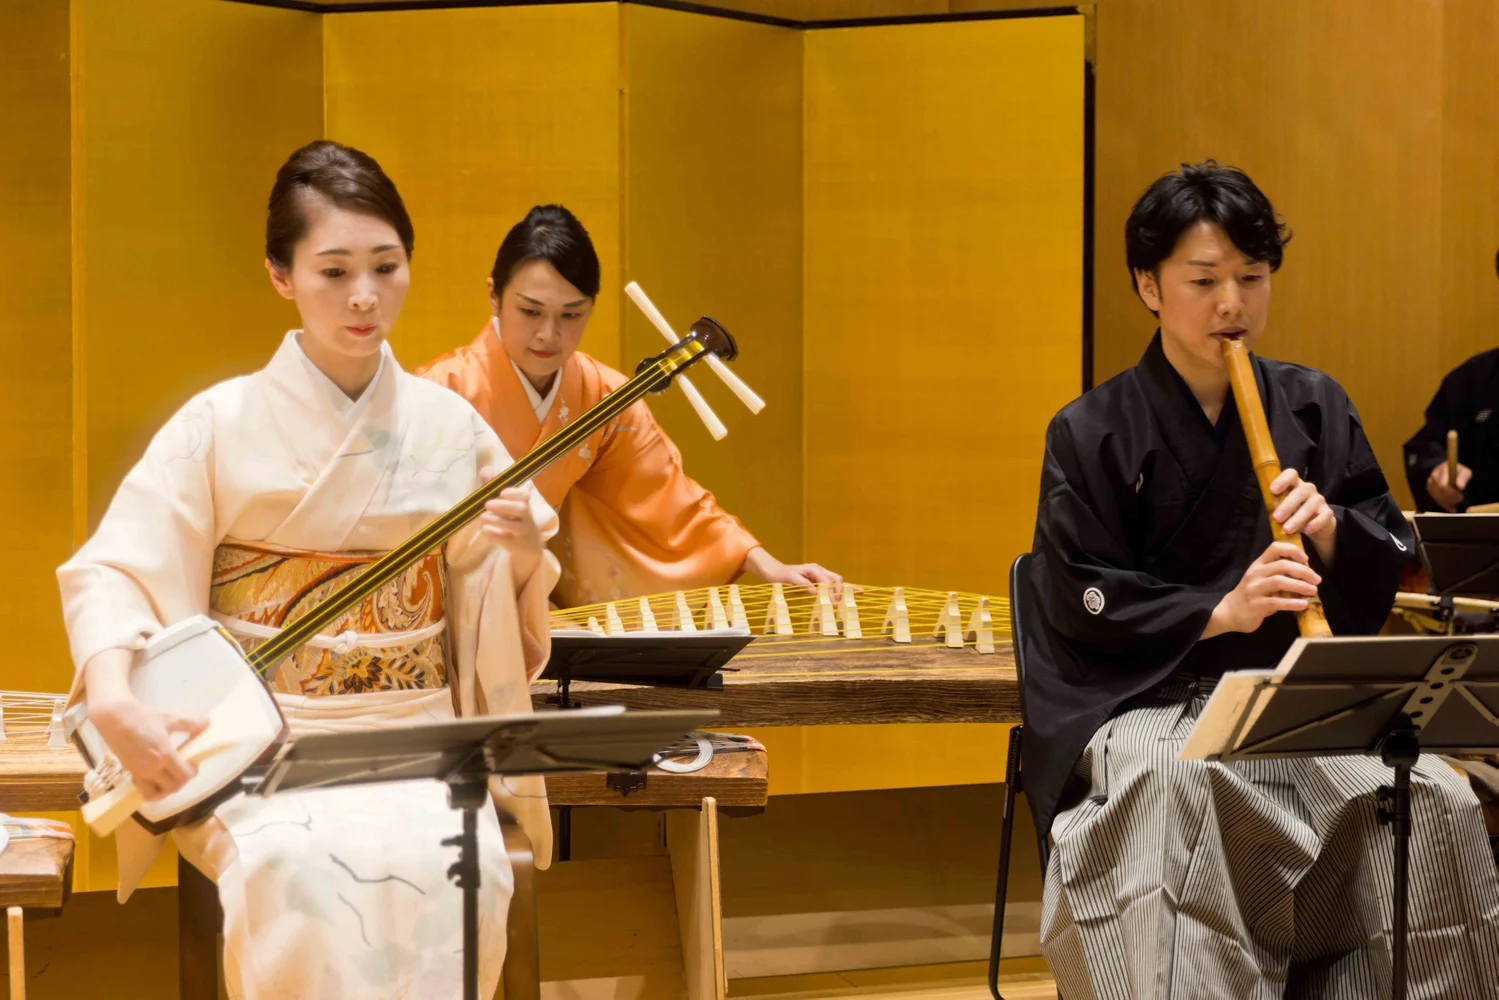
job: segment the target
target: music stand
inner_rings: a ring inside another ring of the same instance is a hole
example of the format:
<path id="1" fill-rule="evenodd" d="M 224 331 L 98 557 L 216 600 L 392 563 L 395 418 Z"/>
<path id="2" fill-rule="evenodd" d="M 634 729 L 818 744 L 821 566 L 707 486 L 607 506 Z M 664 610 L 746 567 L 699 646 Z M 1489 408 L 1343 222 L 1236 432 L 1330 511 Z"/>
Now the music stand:
<path id="1" fill-rule="evenodd" d="M 1433 593 L 1440 595 L 1499 595 L 1499 514 L 1466 513 L 1462 514 L 1418 513 L 1413 520 L 1420 555 Z"/>
<path id="2" fill-rule="evenodd" d="M 1379 789 L 1380 819 L 1394 823 L 1393 1000 L 1405 999 L 1410 818 L 1410 772 L 1421 752 L 1485 754 L 1499 753 L 1499 635 L 1298 638 L 1276 669 L 1225 673 L 1189 736 L 1181 758 L 1233 761 L 1292 756 L 1377 755 L 1394 770 L 1393 786 Z"/>
<path id="3" fill-rule="evenodd" d="M 557 680 L 560 707 L 570 708 L 569 685 L 575 680 L 650 686 L 723 690 L 722 668 L 755 637 L 746 629 L 723 629 L 697 632 L 633 632 L 616 635 L 601 635 L 585 630 L 554 630 L 551 634 L 551 656 L 539 679 Z"/>
<path id="4" fill-rule="evenodd" d="M 488 780 L 492 775 L 542 774 L 562 771 L 644 767 L 659 750 L 717 716 L 717 710 L 627 712 L 621 707 L 608 706 L 567 712 L 505 715 L 351 733 L 306 735 L 287 742 L 247 793 L 265 796 L 289 791 L 372 783 L 432 779 L 448 784 L 450 807 L 463 811 L 461 835 L 443 840 L 441 845 L 458 847 L 458 860 L 447 873 L 463 891 L 464 1000 L 478 1000 L 478 891 L 480 874 L 476 814 L 489 797 Z"/>

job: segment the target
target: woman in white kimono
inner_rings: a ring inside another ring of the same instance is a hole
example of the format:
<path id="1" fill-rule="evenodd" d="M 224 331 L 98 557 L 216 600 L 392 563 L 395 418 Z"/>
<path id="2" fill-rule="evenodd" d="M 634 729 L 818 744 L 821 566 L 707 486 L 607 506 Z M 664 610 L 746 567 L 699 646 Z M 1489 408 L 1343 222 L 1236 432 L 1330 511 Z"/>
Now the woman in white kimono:
<path id="1" fill-rule="evenodd" d="M 212 613 L 249 648 L 308 610 L 369 561 L 463 498 L 512 460 L 479 414 L 451 391 L 402 372 L 385 342 L 407 294 L 413 229 L 398 193 L 374 161 L 356 150 L 320 140 L 295 153 L 279 172 L 270 200 L 266 264 L 276 291 L 296 303 L 304 328 L 288 334 L 264 371 L 218 384 L 195 397 L 163 427 L 118 491 L 94 536 L 59 571 L 68 633 L 96 727 L 148 798 L 168 794 L 191 776 L 192 768 L 173 750 L 172 732 L 196 732 L 204 723 L 151 710 L 132 697 L 125 682 L 133 655 L 155 631 L 191 615 Z M 182 855 L 217 882 L 225 916 L 225 968 L 231 996 L 250 998 L 435 998 L 461 995 L 461 893 L 445 876 L 456 851 L 440 844 L 462 825 L 438 782 L 413 782 L 229 800 L 204 821 L 172 831 Z M 559 572 L 543 541 L 557 529 L 552 511 L 529 486 L 494 499 L 480 519 L 277 667 L 272 686 L 294 734 L 370 729 L 463 715 L 528 711 L 528 681 L 548 656 L 547 599 Z M 492 996 L 499 978 L 512 879 L 493 809 L 481 813 L 481 991 Z M 521 820 L 540 860 L 551 856 L 545 787 L 535 778 L 495 782 L 495 799 Z M 127 898 L 161 843 L 129 821 L 120 829 L 120 899 Z"/>

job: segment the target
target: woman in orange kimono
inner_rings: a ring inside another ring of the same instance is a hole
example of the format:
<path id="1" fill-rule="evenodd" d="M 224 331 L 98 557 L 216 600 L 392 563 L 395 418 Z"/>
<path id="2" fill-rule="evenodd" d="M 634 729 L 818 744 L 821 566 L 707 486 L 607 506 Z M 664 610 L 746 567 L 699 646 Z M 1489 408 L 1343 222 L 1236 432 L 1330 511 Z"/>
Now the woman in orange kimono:
<path id="1" fill-rule="evenodd" d="M 840 586 L 842 577 L 814 563 L 787 565 L 770 554 L 744 526 L 683 470 L 681 455 L 642 400 L 539 475 L 534 484 L 561 516 L 561 529 L 550 545 L 563 571 L 552 598 L 562 608 L 671 590 L 727 584 L 746 571 L 767 581 L 807 586 L 822 582 Z M 500 247 L 488 287 L 491 316 L 474 341 L 416 369 L 415 373 L 444 385 L 467 399 L 486 419 L 513 455 L 525 454 L 627 380 L 626 376 L 577 349 L 600 287 L 600 264 L 587 232 L 566 207 L 538 206 L 508 232 Z"/>

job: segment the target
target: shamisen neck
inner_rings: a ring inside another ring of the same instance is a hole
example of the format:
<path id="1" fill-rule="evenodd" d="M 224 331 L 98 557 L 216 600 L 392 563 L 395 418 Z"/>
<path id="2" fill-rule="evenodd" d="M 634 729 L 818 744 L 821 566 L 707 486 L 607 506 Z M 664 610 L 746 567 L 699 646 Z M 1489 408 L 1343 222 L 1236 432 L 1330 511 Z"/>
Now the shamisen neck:
<path id="1" fill-rule="evenodd" d="M 517 486 L 531 478 L 649 392 L 664 388 L 675 374 L 705 350 L 696 340 L 675 347 L 642 367 L 636 375 L 518 461 L 368 567 L 358 577 L 335 592 L 309 613 L 249 654 L 251 665 L 265 677 L 279 662 L 349 609 L 399 574 L 427 552 L 440 545 L 481 512 L 486 502 L 507 487 Z"/>

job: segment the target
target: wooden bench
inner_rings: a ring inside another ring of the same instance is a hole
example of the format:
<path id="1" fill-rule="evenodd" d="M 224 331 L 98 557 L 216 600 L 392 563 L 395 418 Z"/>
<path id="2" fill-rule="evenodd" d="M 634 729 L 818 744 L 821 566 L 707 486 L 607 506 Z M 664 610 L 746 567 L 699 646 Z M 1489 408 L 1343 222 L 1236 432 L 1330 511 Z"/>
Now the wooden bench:
<path id="1" fill-rule="evenodd" d="M 38 838 L 10 842 L 0 856 L 0 905 L 7 913 L 9 960 L 10 1000 L 26 1000 L 26 979 L 23 924 L 26 911 L 54 915 L 59 912 L 70 894 L 74 843 L 72 839 Z"/>
<path id="2" fill-rule="evenodd" d="M 11 1000 L 25 1000 L 25 981 L 23 912 L 57 914 L 71 893 L 74 841 L 48 838 L 13 841 L 0 855 L 0 903 L 7 911 Z M 34 738 L 14 736 L 0 744 L 0 813 L 77 810 L 84 766 L 72 747 L 45 747 L 43 733 Z"/>

